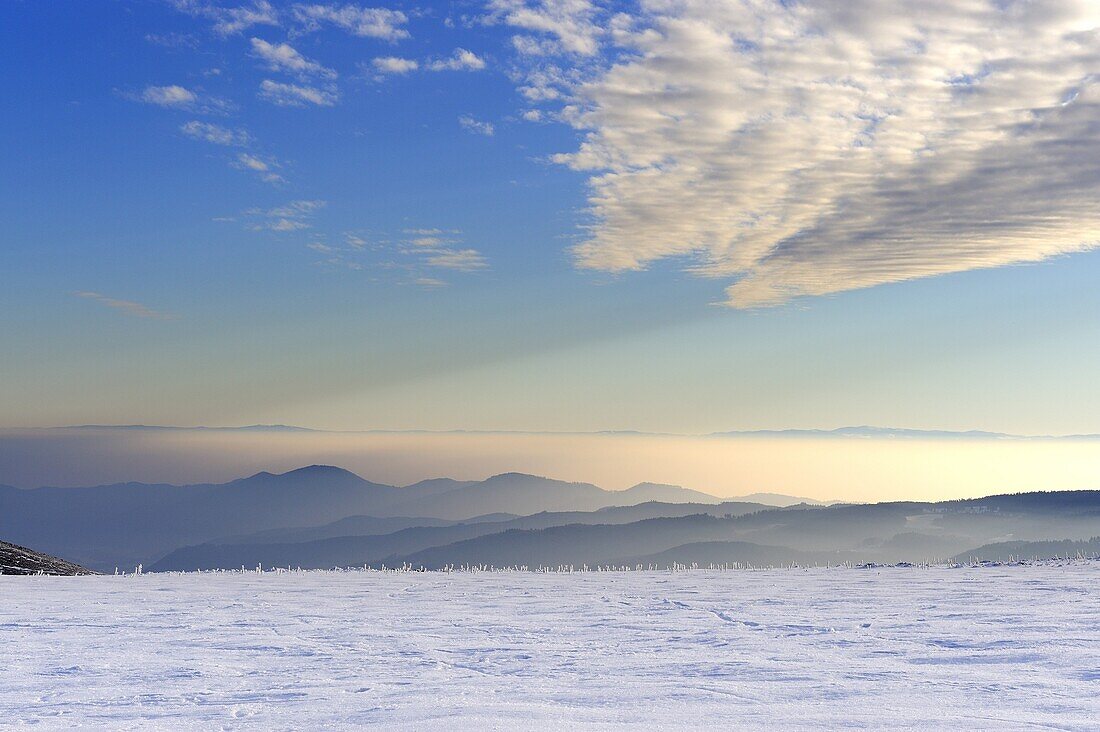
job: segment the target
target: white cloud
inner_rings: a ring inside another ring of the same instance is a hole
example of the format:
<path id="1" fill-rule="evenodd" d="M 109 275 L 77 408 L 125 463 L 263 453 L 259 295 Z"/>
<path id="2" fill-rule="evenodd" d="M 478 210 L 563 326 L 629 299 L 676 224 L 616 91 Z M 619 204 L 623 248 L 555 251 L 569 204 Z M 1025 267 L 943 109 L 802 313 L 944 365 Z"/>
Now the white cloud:
<path id="1" fill-rule="evenodd" d="M 372 60 L 373 70 L 380 75 L 406 74 L 422 68 L 433 72 L 446 71 L 474 71 L 484 69 L 486 65 L 485 61 L 474 53 L 465 49 L 458 48 L 447 58 L 431 60 L 421 64 L 418 60 L 393 56 L 379 57 Z"/>
<path id="2" fill-rule="evenodd" d="M 294 218 L 311 216 L 319 210 L 327 205 L 327 202 L 323 200 L 295 200 L 283 206 L 267 210 L 264 214 L 269 217 L 287 217 Z"/>
<path id="3" fill-rule="evenodd" d="M 344 237 L 347 246 L 341 246 L 327 243 L 323 235 L 315 235 L 314 240 L 306 244 L 307 248 L 323 256 L 316 264 L 332 268 L 346 269 L 356 271 L 363 269 L 363 264 L 356 259 L 362 252 L 362 245 L 365 241 L 358 239 L 361 244 L 357 245 L 351 240 L 358 238 L 345 232 Z"/>
<path id="4" fill-rule="evenodd" d="M 257 173 L 260 179 L 265 182 L 278 185 L 287 182 L 282 176 L 276 173 L 274 169 L 279 167 L 278 162 L 271 158 L 265 159 L 259 157 L 251 154 L 242 152 L 238 154 L 234 166 L 240 169 Z"/>
<path id="5" fill-rule="evenodd" d="M 179 85 L 170 85 L 166 86 L 147 86 L 141 96 L 142 101 L 159 106 L 186 109 L 192 109 L 198 102 L 198 96 L 193 92 Z"/>
<path id="6" fill-rule="evenodd" d="M 542 121 L 543 117 L 543 113 L 540 110 L 534 109 L 526 110 L 522 113 L 522 118 L 527 121 L 534 122 Z"/>
<path id="7" fill-rule="evenodd" d="M 282 218 L 284 219 L 277 219 L 265 225 L 260 227 L 269 230 L 279 232 L 287 232 L 311 228 L 311 225 L 303 221 Z"/>
<path id="8" fill-rule="evenodd" d="M 599 52 L 599 39 L 604 31 L 597 22 L 598 6 L 589 0 L 489 0 L 489 22 L 502 22 L 510 26 L 541 34 L 545 37 L 518 36 L 512 43 L 524 53 L 542 55 L 561 52 L 583 56 L 593 56 Z"/>
<path id="9" fill-rule="evenodd" d="M 270 70 L 292 73 L 302 77 L 315 76 L 327 79 L 334 79 L 337 75 L 335 71 L 305 57 L 287 43 L 273 44 L 255 37 L 251 39 L 252 55 L 264 61 Z"/>
<path id="10" fill-rule="evenodd" d="M 519 53 L 526 56 L 548 56 L 557 54 L 561 52 L 561 47 L 554 41 L 546 39 L 539 39 L 529 36 L 517 35 L 512 37 L 511 42 L 514 49 Z"/>
<path id="11" fill-rule="evenodd" d="M 327 204 L 322 200 L 294 200 L 282 206 L 269 209 L 253 209 L 243 212 L 248 222 L 247 227 L 254 231 L 272 231 L 284 233 L 308 229 L 312 227 L 312 219 L 315 213 Z"/>
<path id="12" fill-rule="evenodd" d="M 193 16 L 206 18 L 213 21 L 213 29 L 216 34 L 223 36 L 234 35 L 256 25 L 279 26 L 278 11 L 266 0 L 255 0 L 252 4 L 229 8 L 219 6 L 200 0 L 173 0 L 173 5 L 179 10 Z"/>
<path id="13" fill-rule="evenodd" d="M 172 314 L 156 310 L 137 302 L 112 298 L 96 292 L 89 291 L 73 292 L 75 296 L 91 300 L 131 316 L 148 319 L 169 320 L 178 317 Z"/>
<path id="14" fill-rule="evenodd" d="M 495 128 L 493 124 L 489 122 L 480 121 L 469 115 L 462 115 L 458 120 L 461 127 L 473 133 L 488 136 L 493 136 L 495 132 Z"/>
<path id="15" fill-rule="evenodd" d="M 483 256 L 475 249 L 461 249 L 459 250 L 438 250 L 426 257 L 424 261 L 428 266 L 468 272 L 487 268 L 488 264 Z"/>
<path id="16" fill-rule="evenodd" d="M 405 74 L 416 70 L 420 67 L 418 61 L 411 59 L 390 56 L 388 57 L 379 57 L 372 60 L 372 64 L 375 70 L 384 74 Z"/>
<path id="17" fill-rule="evenodd" d="M 195 120 L 180 125 L 180 132 L 192 138 L 209 142 L 217 145 L 242 147 L 247 146 L 251 143 L 251 137 L 246 131 L 241 129 L 233 130 L 218 125 Z"/>
<path id="18" fill-rule="evenodd" d="M 205 95 L 179 85 L 168 85 L 164 86 L 148 86 L 139 94 L 134 94 L 129 92 L 123 93 L 123 97 L 169 109 L 176 109 L 201 114 L 223 114 L 230 110 L 232 105 L 225 100 Z"/>
<path id="19" fill-rule="evenodd" d="M 580 267 L 609 271 L 637 270 L 663 258 L 677 257 L 698 275 L 728 279 L 728 305 L 752 307 L 927 276 L 1036 260 L 1100 244 L 1100 219 L 1095 202 L 1100 194 L 1100 4 L 1055 0 L 1032 4 L 978 0 L 908 6 L 870 0 L 805 4 L 772 1 L 642 0 L 640 16 L 608 22 L 606 32 L 571 33 L 548 21 L 547 6 L 497 0 L 503 22 L 553 35 L 566 51 L 585 55 L 599 39 L 607 38 L 615 60 L 571 83 L 561 116 L 587 135 L 580 148 L 555 160 L 589 173 L 590 237 L 572 250 Z"/>
<path id="20" fill-rule="evenodd" d="M 409 18 L 402 12 L 385 8 L 371 8 L 350 4 L 343 5 L 305 4 L 294 5 L 293 11 L 295 18 L 309 30 L 315 30 L 323 23 L 328 23 L 339 27 L 356 36 L 376 38 L 393 41 L 409 37 L 409 33 L 403 27 Z"/>
<path id="21" fill-rule="evenodd" d="M 404 247 L 400 250 L 403 254 L 417 258 L 424 266 L 466 272 L 471 272 L 488 268 L 488 264 L 485 258 L 478 250 L 463 246 L 458 231 L 446 231 L 435 228 L 406 229 L 410 237 L 404 240 Z"/>
<path id="22" fill-rule="evenodd" d="M 554 64 L 545 64 L 528 70 L 522 77 L 522 83 L 517 89 L 529 102 L 536 103 L 552 101 L 558 101 L 568 98 L 572 88 L 584 82 L 584 77 L 578 70 L 565 70 Z"/>
<path id="23" fill-rule="evenodd" d="M 180 131 L 185 135 L 194 139 L 229 147 L 249 147 L 252 143 L 252 137 L 243 129 L 230 129 L 219 125 L 195 120 L 180 125 Z M 274 158 L 264 158 L 251 153 L 239 152 L 230 164 L 233 167 L 255 173 L 264 182 L 277 185 L 285 183 L 285 179 L 274 170 L 281 166 Z"/>
<path id="24" fill-rule="evenodd" d="M 303 107 L 308 104 L 320 106 L 333 106 L 340 97 L 334 88 L 321 88 L 277 82 L 270 80 L 264 80 L 260 86 L 260 97 L 274 104 L 281 106 Z"/>
<path id="25" fill-rule="evenodd" d="M 443 71 L 447 70 L 460 71 L 474 71 L 484 69 L 486 65 L 485 61 L 474 53 L 468 50 L 461 48 L 456 48 L 451 57 L 434 61 L 428 64 L 428 68 L 433 71 Z"/>
<path id="26" fill-rule="evenodd" d="M 269 170 L 270 166 L 262 160 L 249 154 L 243 153 L 238 154 L 238 161 L 242 167 L 258 172 L 265 172 Z"/>
<path id="27" fill-rule="evenodd" d="M 438 278 L 430 277 L 419 277 L 414 280 L 414 284 L 429 289 L 434 289 L 447 286 L 447 282 Z"/>

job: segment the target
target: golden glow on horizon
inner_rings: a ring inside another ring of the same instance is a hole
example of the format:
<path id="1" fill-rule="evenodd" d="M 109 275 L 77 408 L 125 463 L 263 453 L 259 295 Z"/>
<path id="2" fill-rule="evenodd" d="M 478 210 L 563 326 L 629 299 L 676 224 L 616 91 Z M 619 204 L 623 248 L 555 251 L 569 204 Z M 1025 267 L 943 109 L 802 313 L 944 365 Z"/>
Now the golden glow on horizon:
<path id="1" fill-rule="evenodd" d="M 564 480 L 591 482 L 609 489 L 622 489 L 643 481 L 675 484 L 725 497 L 758 492 L 777 492 L 825 500 L 872 501 L 895 500 L 934 500 L 1021 491 L 1100 488 L 1100 440 L 1046 439 L 1009 440 L 876 438 L 756 437 L 713 438 L 642 435 L 595 435 L 447 433 L 265 433 L 202 431 L 50 430 L 0 433 L 4 460 L 15 473 L 3 480 L 25 487 L 47 484 L 74 485 L 127 481 L 188 483 L 229 480 L 263 470 L 279 472 L 315 463 L 338 465 L 376 482 L 402 485 L 433 477 L 479 479 L 502 472 L 526 472 Z"/>

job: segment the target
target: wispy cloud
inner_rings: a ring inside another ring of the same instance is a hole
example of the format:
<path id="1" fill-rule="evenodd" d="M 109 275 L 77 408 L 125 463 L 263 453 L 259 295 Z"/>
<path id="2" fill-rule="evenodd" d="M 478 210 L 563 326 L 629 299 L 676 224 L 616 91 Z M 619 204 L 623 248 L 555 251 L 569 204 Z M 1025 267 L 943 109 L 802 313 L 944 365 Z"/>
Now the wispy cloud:
<path id="1" fill-rule="evenodd" d="M 404 74 L 416 71 L 419 67 L 419 62 L 416 60 L 391 56 L 374 58 L 371 62 L 374 70 L 382 74 Z"/>
<path id="2" fill-rule="evenodd" d="M 259 97 L 279 106 L 302 107 L 309 105 L 324 106 L 334 106 L 340 97 L 334 88 L 322 88 L 263 80 L 260 86 Z"/>
<path id="3" fill-rule="evenodd" d="M 166 48 L 176 49 L 187 48 L 196 48 L 198 45 L 198 39 L 189 34 L 171 32 L 161 34 L 151 33 L 144 36 L 146 42 Z"/>
<path id="4" fill-rule="evenodd" d="M 191 109 L 197 104 L 198 100 L 197 94 L 179 85 L 169 85 L 167 86 L 147 86 L 141 95 L 141 99 L 147 103 L 165 107 L 172 107 L 186 109 Z"/>
<path id="5" fill-rule="evenodd" d="M 488 264 L 483 255 L 475 249 L 461 249 L 449 250 L 444 249 L 434 251 L 425 258 L 425 264 L 432 267 L 468 272 L 479 270 L 487 268 Z"/>
<path id="6" fill-rule="evenodd" d="M 568 101 L 559 114 L 587 136 L 577 150 L 554 159 L 589 175 L 590 236 L 572 250 L 579 267 L 608 271 L 638 270 L 662 258 L 679 257 L 697 275 L 728 279 L 727 304 L 741 309 L 946 273 L 1038 260 L 1100 243 L 1095 201 L 1100 190 L 1100 99 L 1095 38 L 1100 20 L 1093 5 L 1055 0 L 1042 6 L 987 2 L 926 5 L 807 3 L 692 0 L 642 3 L 639 13 L 606 19 L 601 30 L 586 25 L 596 16 L 584 1 L 493 0 L 497 20 L 553 40 L 560 53 L 583 57 L 605 43 L 616 63 L 583 66 L 562 58 L 561 84 L 527 84 L 533 94 L 545 89 L 563 90 Z M 523 79 L 547 70 L 540 60 Z"/>
<path id="7" fill-rule="evenodd" d="M 495 126 L 490 122 L 480 121 L 469 115 L 461 115 L 458 120 L 460 126 L 464 129 L 473 133 L 485 136 L 493 136 L 495 133 Z"/>
<path id="8" fill-rule="evenodd" d="M 307 248 L 321 256 L 321 259 L 317 260 L 314 264 L 336 269 L 358 271 L 364 269 L 364 265 L 359 259 L 362 247 L 353 245 L 349 240 L 345 239 L 345 245 L 330 244 L 325 240 L 324 236 L 319 234 L 315 240 L 307 244 Z"/>
<path id="9" fill-rule="evenodd" d="M 159 107 L 201 114 L 225 114 L 232 106 L 228 101 L 215 97 L 203 94 L 197 91 L 178 85 L 169 85 L 161 86 L 149 85 L 139 94 L 124 92 L 122 96 Z"/>
<path id="10" fill-rule="evenodd" d="M 279 26 L 279 14 L 268 0 L 254 0 L 252 4 L 233 7 L 224 7 L 201 0 L 172 0 L 172 4 L 179 10 L 196 17 L 201 17 L 213 21 L 212 30 L 218 35 L 225 36 L 234 35 L 257 25 Z"/>
<path id="11" fill-rule="evenodd" d="M 531 55 L 546 55 L 556 53 L 566 53 L 581 56 L 593 56 L 599 52 L 599 39 L 606 31 L 597 21 L 599 7 L 588 0 L 489 0 L 486 20 L 491 23 L 499 22 L 540 35 L 536 36 L 519 36 L 513 41 L 518 49 Z"/>
<path id="12" fill-rule="evenodd" d="M 256 173 L 263 182 L 279 185 L 286 182 L 284 178 L 274 170 L 279 167 L 278 162 L 272 158 L 262 158 L 252 154 L 242 152 L 237 154 L 234 167 Z"/>
<path id="13" fill-rule="evenodd" d="M 307 200 L 303 199 L 291 201 L 285 205 L 269 209 L 251 209 L 244 212 L 247 228 L 254 231 L 271 231 L 284 233 L 308 229 L 312 228 L 312 219 L 316 212 L 325 207 L 327 202 L 322 200 Z"/>
<path id="14" fill-rule="evenodd" d="M 401 250 L 403 254 L 414 257 L 424 266 L 466 272 L 471 272 L 488 268 L 488 263 L 485 257 L 477 250 L 464 245 L 459 232 L 433 228 L 405 230 L 407 237 Z"/>
<path id="15" fill-rule="evenodd" d="M 75 296 L 94 301 L 128 315 L 141 318 L 163 320 L 170 320 L 179 317 L 173 314 L 156 310 L 137 302 L 113 298 L 93 291 L 80 291 L 73 293 Z"/>
<path id="16" fill-rule="evenodd" d="M 327 205 L 327 202 L 322 200 L 294 200 L 282 206 L 270 209 L 264 212 L 267 217 L 296 217 L 311 216 Z"/>
<path id="17" fill-rule="evenodd" d="M 183 134 L 194 139 L 200 140 L 223 146 L 247 147 L 251 142 L 251 137 L 244 129 L 231 129 L 218 125 L 196 120 L 192 120 L 181 125 L 180 130 Z"/>
<path id="18" fill-rule="evenodd" d="M 427 65 L 428 69 L 434 71 L 472 71 L 481 70 L 486 67 L 486 62 L 480 57 L 471 51 L 461 48 L 457 48 L 449 58 L 434 60 Z"/>
<path id="19" fill-rule="evenodd" d="M 293 7 L 294 18 L 308 30 L 316 30 L 323 23 L 331 24 L 357 36 L 375 38 L 394 41 L 409 37 L 408 31 L 403 28 L 409 19 L 403 12 L 385 8 L 364 7 L 353 4 L 338 5 L 334 4 L 298 4 Z"/>
<path id="20" fill-rule="evenodd" d="M 277 219 L 261 226 L 255 228 L 279 232 L 286 232 L 297 231 L 311 228 L 311 224 L 301 220 L 285 219 Z"/>
<path id="21" fill-rule="evenodd" d="M 334 79 L 337 75 L 335 71 L 317 62 L 307 58 L 287 43 L 272 44 L 262 39 L 253 37 L 251 41 L 251 52 L 253 56 L 265 62 L 268 69 L 290 73 L 303 78 L 314 76 L 325 79 Z"/>

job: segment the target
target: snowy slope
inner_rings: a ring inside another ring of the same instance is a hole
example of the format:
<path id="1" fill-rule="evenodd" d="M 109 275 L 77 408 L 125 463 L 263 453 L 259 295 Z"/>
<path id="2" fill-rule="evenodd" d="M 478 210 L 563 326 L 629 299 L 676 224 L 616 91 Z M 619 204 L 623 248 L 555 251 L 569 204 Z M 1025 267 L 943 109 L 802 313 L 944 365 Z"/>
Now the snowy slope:
<path id="1" fill-rule="evenodd" d="M 0 578 L 0 609 L 0 720 L 49 730 L 82 725 L 95 729 L 425 729 L 608 729 L 617 727 L 683 729 L 832 729 L 849 726 L 879 729 L 1096 729 L 1100 718 L 1100 562 L 988 568 L 824 569 L 549 574 L 331 572 Z"/>

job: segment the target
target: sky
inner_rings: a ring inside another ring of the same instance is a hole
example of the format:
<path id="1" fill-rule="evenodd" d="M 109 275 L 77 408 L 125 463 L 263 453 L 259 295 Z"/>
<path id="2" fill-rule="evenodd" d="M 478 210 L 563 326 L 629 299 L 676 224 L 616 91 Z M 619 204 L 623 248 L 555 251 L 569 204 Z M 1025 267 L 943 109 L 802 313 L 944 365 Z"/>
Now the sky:
<path id="1" fill-rule="evenodd" d="M 358 3 L 6 2 L 1 9 L 0 187 L 0 429 L 90 424 L 226 425 L 289 424 L 335 430 L 637 431 L 694 435 L 718 431 L 870 425 L 1057 435 L 1100 432 L 1100 251 L 1100 113 L 1100 5 L 1087 1 L 921 3 L 652 0 L 636 3 L 542 0 Z"/>

